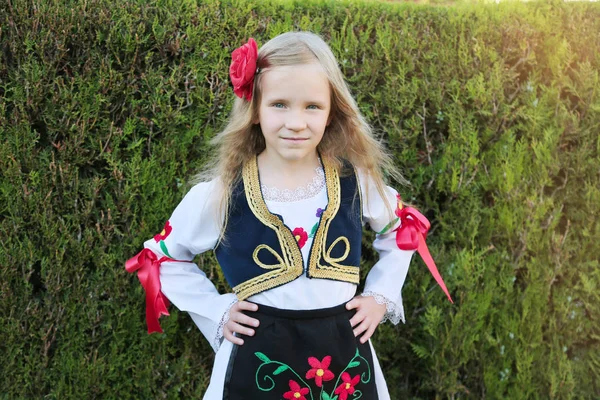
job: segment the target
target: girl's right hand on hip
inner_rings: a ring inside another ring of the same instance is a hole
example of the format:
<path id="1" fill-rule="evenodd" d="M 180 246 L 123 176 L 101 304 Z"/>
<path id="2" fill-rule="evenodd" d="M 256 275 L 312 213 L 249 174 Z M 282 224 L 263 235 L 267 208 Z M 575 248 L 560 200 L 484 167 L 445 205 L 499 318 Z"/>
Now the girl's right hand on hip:
<path id="1" fill-rule="evenodd" d="M 229 314 L 229 319 L 223 329 L 224 337 L 231 342 L 238 345 L 242 345 L 245 342 L 239 336 L 235 336 L 234 333 L 249 336 L 254 336 L 255 330 L 248 327 L 259 327 L 259 321 L 246 315 L 241 311 L 257 311 L 258 307 L 256 304 L 245 301 L 236 302 L 230 309 Z"/>

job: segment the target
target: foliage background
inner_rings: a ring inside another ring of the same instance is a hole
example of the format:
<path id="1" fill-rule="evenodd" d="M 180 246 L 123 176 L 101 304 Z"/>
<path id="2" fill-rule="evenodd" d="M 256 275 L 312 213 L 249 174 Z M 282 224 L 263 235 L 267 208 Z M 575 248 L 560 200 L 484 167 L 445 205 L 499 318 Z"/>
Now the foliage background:
<path id="1" fill-rule="evenodd" d="M 399 188 L 404 198 L 418 205 L 434 224 L 428 242 L 456 303 L 450 305 L 416 257 L 403 292 L 408 317 L 405 326 L 382 325 L 373 339 L 394 399 L 468 398 L 557 399 L 600 398 L 600 321 L 599 286 L 600 148 L 600 7 L 593 3 L 540 2 L 439 7 L 371 2 L 207 0 L 51 1 L 4 0 L 0 9 L 0 338 L 1 398 L 88 399 L 200 398 L 206 388 L 213 359 L 211 349 L 187 315 L 176 311 L 161 320 L 165 334 L 146 335 L 142 287 L 124 269 L 124 261 L 139 251 L 143 241 L 158 232 L 189 186 L 185 182 L 203 165 L 210 150 L 207 142 L 222 127 L 233 99 L 227 76 L 231 51 L 252 36 L 261 44 L 281 32 L 300 29 L 318 32 L 331 44 L 360 107 L 413 185 Z M 199 256 L 198 263 L 223 291 L 227 288 L 211 253 Z M 365 231 L 364 250 L 365 273 L 375 259 L 370 243 L 373 234 Z"/>

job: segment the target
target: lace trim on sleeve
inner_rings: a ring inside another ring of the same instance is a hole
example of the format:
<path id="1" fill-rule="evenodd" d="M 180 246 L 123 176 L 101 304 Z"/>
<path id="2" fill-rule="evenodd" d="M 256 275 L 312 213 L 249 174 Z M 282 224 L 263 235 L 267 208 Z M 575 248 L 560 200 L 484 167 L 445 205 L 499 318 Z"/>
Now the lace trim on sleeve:
<path id="1" fill-rule="evenodd" d="M 223 330 L 229 319 L 229 312 L 231 307 L 238 301 L 236 297 L 228 306 L 225 311 L 219 323 L 215 337 L 213 343 L 213 348 L 216 354 L 219 349 L 222 343 L 224 337 L 223 334 Z"/>
<path id="2" fill-rule="evenodd" d="M 391 322 L 396 326 L 400 321 L 404 322 L 405 318 L 402 309 L 394 302 L 390 300 L 384 296 L 374 292 L 368 291 L 362 293 L 361 296 L 369 296 L 373 297 L 378 304 L 385 304 L 387 310 L 380 324 L 381 324 L 389 320 Z"/>

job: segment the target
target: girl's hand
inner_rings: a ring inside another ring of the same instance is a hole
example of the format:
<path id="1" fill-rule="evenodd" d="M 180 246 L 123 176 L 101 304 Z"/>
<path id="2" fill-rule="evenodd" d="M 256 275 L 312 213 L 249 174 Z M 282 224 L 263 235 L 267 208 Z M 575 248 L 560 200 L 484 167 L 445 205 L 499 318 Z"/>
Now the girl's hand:
<path id="1" fill-rule="evenodd" d="M 360 343 L 365 343 L 372 335 L 386 313 L 387 309 L 385 304 L 378 304 L 372 296 L 359 296 L 355 296 L 355 297 L 345 305 L 348 310 L 355 309 L 357 310 L 355 315 L 350 320 L 353 331 L 356 337 L 365 332 L 360 339 Z"/>
<path id="2" fill-rule="evenodd" d="M 256 304 L 245 301 L 241 301 L 236 303 L 230 308 L 229 315 L 229 319 L 223 329 L 224 337 L 231 342 L 238 345 L 242 345 L 244 342 L 241 338 L 234 336 L 234 333 L 242 334 L 248 336 L 254 336 L 255 331 L 247 326 L 258 327 L 259 321 L 244 314 L 241 310 L 252 311 L 257 311 L 258 307 Z"/>

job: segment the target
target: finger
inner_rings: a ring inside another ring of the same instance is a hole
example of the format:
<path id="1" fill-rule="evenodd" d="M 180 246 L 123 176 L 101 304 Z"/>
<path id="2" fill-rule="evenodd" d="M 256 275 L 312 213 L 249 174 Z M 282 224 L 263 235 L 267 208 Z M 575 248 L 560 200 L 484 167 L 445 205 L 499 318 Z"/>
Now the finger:
<path id="1" fill-rule="evenodd" d="M 259 325 L 259 320 L 248 316 L 242 313 L 237 313 L 235 314 L 230 316 L 230 320 L 231 320 L 240 324 L 241 324 L 254 327 L 258 327 Z"/>
<path id="2" fill-rule="evenodd" d="M 369 324 L 367 320 L 365 319 L 360 325 L 353 330 L 355 337 L 357 337 L 362 333 L 366 331 L 369 327 Z"/>
<path id="3" fill-rule="evenodd" d="M 258 310 L 258 306 L 254 303 L 249 302 L 245 301 L 242 301 L 237 303 L 238 309 L 243 310 L 252 311 L 256 311 Z"/>
<path id="4" fill-rule="evenodd" d="M 357 313 L 350 319 L 350 323 L 353 328 L 365 319 L 365 315 L 361 313 Z"/>
<path id="5" fill-rule="evenodd" d="M 373 334 L 376 329 L 377 325 L 377 324 L 372 323 L 374 324 L 371 324 L 365 334 L 361 337 L 360 342 L 364 344 L 365 343 L 371 338 Z"/>
<path id="6" fill-rule="evenodd" d="M 234 332 L 248 336 L 253 336 L 255 332 L 254 330 L 232 321 L 231 321 L 227 324 L 233 333 Z"/>
<path id="7" fill-rule="evenodd" d="M 232 343 L 238 345 L 243 345 L 244 342 L 243 339 L 234 336 L 230 330 L 226 328 L 224 328 L 224 337 Z"/>
<path id="8" fill-rule="evenodd" d="M 347 303 L 346 304 L 346 309 L 349 310 L 357 308 L 359 304 L 354 298 Z"/>

